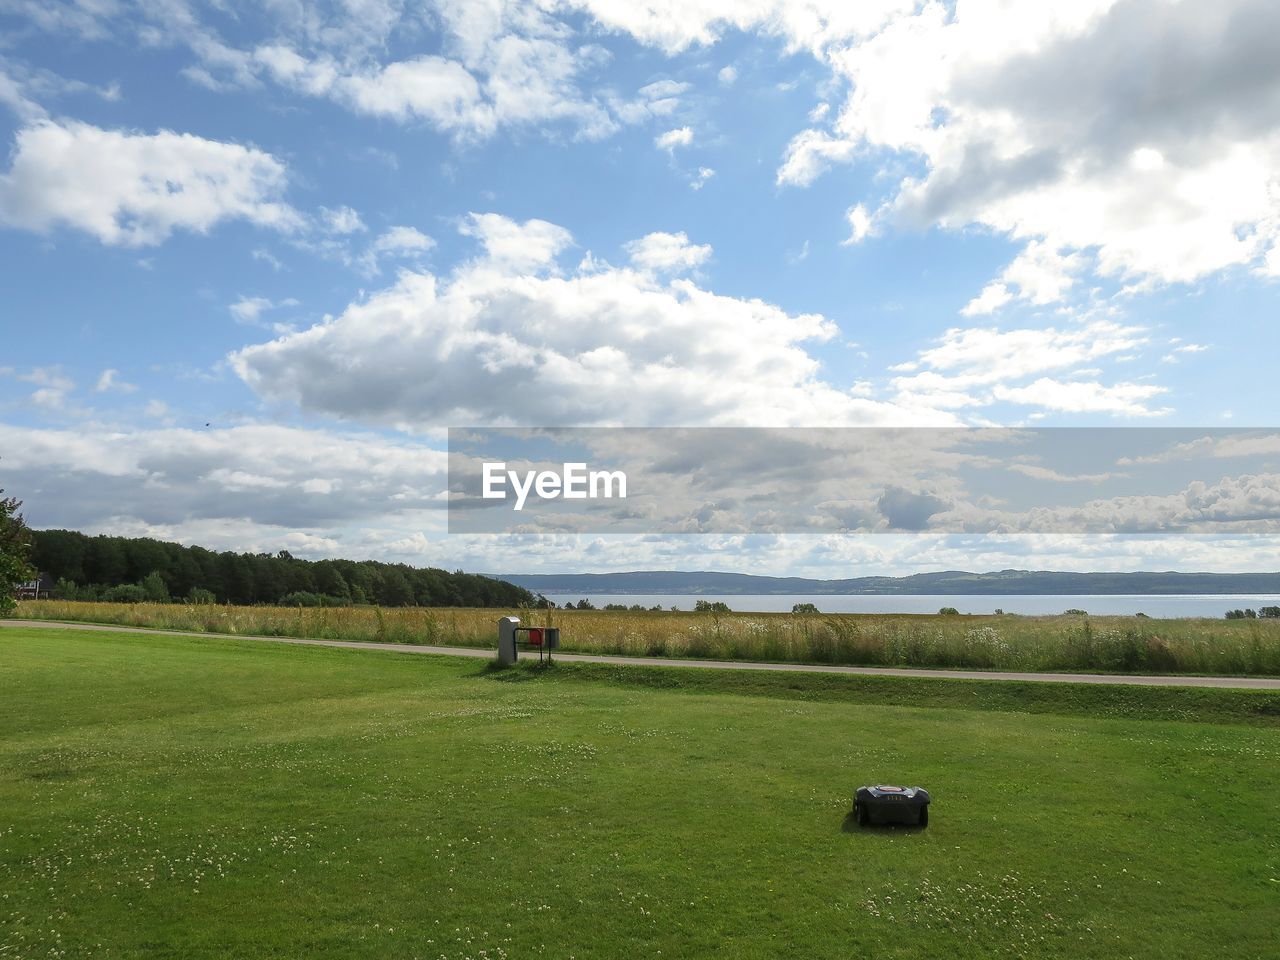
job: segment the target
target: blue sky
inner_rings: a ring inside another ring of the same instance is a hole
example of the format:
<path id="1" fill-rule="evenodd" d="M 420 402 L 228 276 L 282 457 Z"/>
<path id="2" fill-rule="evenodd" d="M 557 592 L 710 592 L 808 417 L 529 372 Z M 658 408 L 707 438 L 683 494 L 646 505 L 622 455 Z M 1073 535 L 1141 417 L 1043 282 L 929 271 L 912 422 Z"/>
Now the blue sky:
<path id="1" fill-rule="evenodd" d="M 24 499 L 33 524 L 174 538 L 220 548 L 274 549 L 506 570 L 655 565 L 846 575 L 851 567 L 1003 566 L 1276 568 L 1280 543 L 1202 539 L 799 538 L 447 539 L 441 511 L 444 429 L 456 425 L 795 426 L 948 425 L 1265 427 L 1271 419 L 1280 247 L 1280 70 L 1267 46 L 1280 14 L 1265 2 L 922 3 L 616 3 L 609 0 L 527 3 L 223 3 L 0 0 L 0 251 L 5 339 L 0 361 L 0 483 Z"/>

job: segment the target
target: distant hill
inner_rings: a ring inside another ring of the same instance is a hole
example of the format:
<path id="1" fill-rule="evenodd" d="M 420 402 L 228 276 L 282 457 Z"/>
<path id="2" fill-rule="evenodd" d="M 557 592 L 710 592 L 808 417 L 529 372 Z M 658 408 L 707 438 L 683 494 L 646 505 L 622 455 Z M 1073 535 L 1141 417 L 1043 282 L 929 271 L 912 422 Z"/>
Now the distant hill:
<path id="1" fill-rule="evenodd" d="M 864 577 L 826 580 L 791 577 L 771 577 L 719 572 L 645 571 L 597 574 L 500 574 L 494 576 L 537 593 L 591 596 L 627 594 L 732 595 L 765 594 L 864 595 L 986 595 L 1265 594 L 1280 593 L 1280 573 L 1217 574 L 1172 572 L 1096 573 L 1007 570 L 984 573 L 949 571 L 917 574 L 903 577 Z"/>

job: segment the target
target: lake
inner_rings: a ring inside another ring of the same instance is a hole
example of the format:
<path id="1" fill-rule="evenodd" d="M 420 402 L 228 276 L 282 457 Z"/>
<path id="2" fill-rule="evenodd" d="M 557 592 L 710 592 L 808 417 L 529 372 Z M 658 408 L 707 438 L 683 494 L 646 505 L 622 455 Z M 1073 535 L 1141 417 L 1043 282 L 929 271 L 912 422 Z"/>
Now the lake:
<path id="1" fill-rule="evenodd" d="M 598 608 L 610 603 L 653 605 L 690 611 L 698 600 L 722 601 L 736 612 L 789 612 L 796 603 L 813 603 L 823 613 L 936 613 L 943 606 L 954 607 L 962 613 L 990 614 L 999 609 L 1012 614 L 1038 615 L 1059 614 L 1070 608 L 1081 609 L 1096 615 L 1133 615 L 1140 612 L 1154 618 L 1222 618 L 1227 610 L 1280 605 L 1280 595 L 853 595 L 615 595 L 599 594 L 586 596 Z M 584 595 L 551 593 L 547 597 L 560 605 L 582 599 Z"/>

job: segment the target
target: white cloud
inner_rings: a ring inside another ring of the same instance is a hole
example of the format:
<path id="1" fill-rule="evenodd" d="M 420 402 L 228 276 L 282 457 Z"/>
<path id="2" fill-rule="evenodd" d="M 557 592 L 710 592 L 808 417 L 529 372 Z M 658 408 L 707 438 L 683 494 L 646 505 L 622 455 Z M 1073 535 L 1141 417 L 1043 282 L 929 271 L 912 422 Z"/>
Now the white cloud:
<path id="1" fill-rule="evenodd" d="M 706 183 L 716 175 L 716 171 L 710 167 L 701 166 L 694 177 L 690 181 L 690 188 L 696 191 L 701 190 Z"/>
<path id="2" fill-rule="evenodd" d="M 666 150 L 672 154 L 677 147 L 686 147 L 692 144 L 693 138 L 693 130 L 687 126 L 669 130 L 655 138 L 655 145 L 660 149 Z"/>
<path id="3" fill-rule="evenodd" d="M 424 56 L 411 60 L 391 63 L 365 74 L 354 74 L 335 80 L 338 98 L 359 112 L 399 120 L 422 119 L 445 131 L 473 130 L 479 133 L 491 132 L 495 122 L 492 108 L 483 102 L 479 83 L 461 64 L 434 56 Z"/>
<path id="4" fill-rule="evenodd" d="M 864 205 L 858 204 L 846 211 L 846 219 L 850 228 L 850 235 L 844 243 L 846 245 L 853 245 L 859 243 L 873 233 L 874 227 L 874 222 Z"/>
<path id="5" fill-rule="evenodd" d="M 701 265 L 711 256 L 712 248 L 708 245 L 689 244 L 687 235 L 683 232 L 675 233 L 655 232 L 625 245 L 632 263 L 641 270 L 657 273 L 682 273 Z"/>
<path id="6" fill-rule="evenodd" d="M 435 240 L 411 226 L 398 225 L 391 227 L 379 235 L 358 259 L 357 263 L 367 275 L 374 275 L 379 272 L 382 260 L 389 257 L 403 259 L 416 257 L 432 249 L 435 245 Z"/>
<path id="7" fill-rule="evenodd" d="M 225 220 L 244 219 L 263 226 L 290 231 L 301 223 L 297 213 L 279 199 L 286 182 L 286 167 L 271 155 L 251 147 L 165 131 L 150 135 L 103 129 L 75 121 L 43 121 L 18 130 L 10 171 L 0 176 L 0 223 L 44 233 L 62 225 L 88 232 L 105 244 L 136 246 L 159 244 L 177 228 L 203 233 Z"/>
<path id="8" fill-rule="evenodd" d="M 777 185 L 807 186 L 835 163 L 846 162 L 852 158 L 856 150 L 856 144 L 853 140 L 837 138 L 818 130 L 805 130 L 795 136 L 787 146 L 783 162 L 776 174 Z"/>
<path id="9" fill-rule="evenodd" d="M 1003 271 L 999 280 L 991 283 L 960 312 L 964 315 L 970 316 L 989 313 L 1015 298 L 1025 300 L 1037 305 L 1053 303 L 1063 299 L 1075 280 L 1074 274 L 1082 268 L 1084 257 L 1080 254 L 1065 255 L 1039 241 L 1031 241 Z"/>
<path id="10" fill-rule="evenodd" d="M 12 377 L 21 382 L 28 383 L 36 387 L 27 398 L 30 405 L 52 412 L 61 413 L 67 410 L 67 397 L 76 387 L 76 383 L 64 373 L 60 365 L 33 368 L 24 373 L 19 373 L 11 366 L 0 367 L 0 377 Z"/>
<path id="11" fill-rule="evenodd" d="M 570 0 L 571 5 L 585 10 L 607 28 L 628 33 L 638 41 L 660 48 L 670 55 L 694 46 L 708 46 L 730 31 L 758 30 L 785 39 L 790 49 L 807 49 L 818 53 L 832 42 L 845 42 L 871 34 L 896 13 L 909 11 L 917 5 L 916 0 L 870 0 L 858 4 L 843 0 L 677 0 Z"/>
<path id="12" fill-rule="evenodd" d="M 284 332 L 293 329 L 292 325 L 279 323 L 267 324 L 261 318 L 265 312 L 299 306 L 299 301 L 294 298 L 286 298 L 277 302 L 262 296 L 248 297 L 241 296 L 238 300 L 227 307 L 229 311 L 238 323 L 261 326 L 280 332 Z"/>
<path id="13" fill-rule="evenodd" d="M 989 315 L 1012 300 L 1013 296 L 1005 282 L 993 281 L 985 286 L 979 295 L 971 300 L 960 312 L 964 316 Z"/>
<path id="14" fill-rule="evenodd" d="M 328 232 L 341 235 L 363 232 L 367 229 L 358 212 L 348 206 L 343 206 L 332 209 L 322 206 L 319 210 L 320 219 Z"/>
<path id="15" fill-rule="evenodd" d="M 1123 383 L 1106 386 L 1095 381 L 1065 381 L 1044 377 L 1024 386 L 1014 387 L 997 384 L 992 391 L 996 399 L 1015 403 L 1035 405 L 1049 410 L 1076 413 L 1103 413 L 1131 416 L 1157 416 L 1169 411 L 1162 409 L 1149 409 L 1147 402 L 1167 392 L 1167 388 L 1152 384 Z"/>
<path id="16" fill-rule="evenodd" d="M 95 392 L 110 392 L 131 393 L 137 390 L 137 386 L 120 379 L 120 374 L 118 370 L 109 368 L 102 371 L 95 386 Z"/>
<path id="17" fill-rule="evenodd" d="M 729 65 L 720 69 L 717 74 L 718 83 L 723 87 L 730 87 L 734 85 L 738 78 L 738 71 L 734 66 Z"/>
<path id="18" fill-rule="evenodd" d="M 1037 464 L 1013 463 L 1007 465 L 1007 469 L 1034 479 L 1066 483 L 1099 483 L 1124 475 L 1110 472 L 1087 474 L 1065 474 L 1059 471 Z"/>
<path id="19" fill-rule="evenodd" d="M 625 123 L 636 123 L 673 112 L 687 84 L 664 80 L 645 86 L 635 98 L 627 99 L 607 90 L 589 94 L 584 81 L 606 58 L 600 46 L 575 42 L 574 31 L 541 6 L 500 1 L 490 6 L 445 3 L 436 10 L 450 56 L 428 55 L 384 63 L 374 58 L 384 44 L 336 44 L 341 49 L 331 50 L 295 29 L 293 42 L 259 46 L 252 54 L 254 66 L 279 83 L 308 96 L 329 98 L 356 112 L 404 123 L 419 122 L 462 139 L 483 139 L 506 127 L 563 123 L 573 126 L 579 138 L 594 139 L 609 135 Z"/>
<path id="20" fill-rule="evenodd" d="M 953 418 L 930 409 L 911 409 L 857 397 L 820 379 L 818 363 L 803 349 L 806 342 L 827 340 L 837 332 L 831 322 L 812 314 L 793 315 L 765 302 L 717 295 L 681 278 L 661 283 L 652 274 L 593 263 L 568 277 L 556 276 L 555 255 L 572 241 L 566 230 L 538 220 L 521 224 L 493 214 L 471 216 L 462 229 L 483 242 L 488 255 L 443 278 L 425 273 L 403 273 L 396 284 L 315 327 L 237 352 L 230 360 L 241 377 L 265 399 L 369 424 L 409 426 L 418 429 L 465 423 L 586 424 L 781 424 L 951 423 Z M 698 261 L 705 255 L 677 234 L 669 240 L 636 248 L 649 263 Z"/>
<path id="21" fill-rule="evenodd" d="M 1093 271 L 1135 289 L 1155 283 L 1190 282 L 1232 266 L 1266 267 L 1280 237 L 1280 196 L 1273 175 L 1280 163 L 1274 108 L 1280 93 L 1280 63 L 1267 39 L 1280 31 L 1280 7 L 1258 0 L 1229 0 L 1211 6 L 1144 0 L 1009 4 L 995 0 L 974 0 L 954 10 L 933 1 L 891 23 L 870 40 L 829 50 L 829 61 L 851 90 L 831 133 L 808 131 L 796 138 L 778 173 L 779 182 L 807 183 L 826 163 L 864 151 L 887 151 L 924 163 L 924 172 L 903 178 L 884 211 L 902 223 L 957 228 L 976 223 L 1029 245 L 1009 269 L 1028 282 L 1002 276 L 1003 293 L 1046 304 L 1066 297 L 1081 263 L 1070 258 L 1088 250 Z M 1002 293 L 995 287 L 974 299 L 972 314 L 999 303 Z"/>
<path id="22" fill-rule="evenodd" d="M 562 227 L 543 220 L 533 219 L 520 223 L 500 215 L 471 213 L 461 226 L 460 231 L 465 235 L 479 240 L 484 247 L 487 265 L 506 271 L 532 271 L 551 267 L 559 254 L 572 243 L 572 235 Z"/>
<path id="23" fill-rule="evenodd" d="M 1115 357 L 1149 342 L 1143 328 L 1102 320 L 1067 328 L 1028 328 L 1003 331 L 996 328 L 951 328 L 936 345 L 920 352 L 916 359 L 889 368 L 902 375 L 890 381 L 900 402 L 950 409 L 986 406 L 998 401 L 1036 406 L 1048 411 L 1126 415 L 1153 415 L 1167 411 L 1145 408 L 1144 402 L 1168 391 L 1154 384 L 1121 383 L 1110 385 L 1080 379 L 1098 373 L 1084 365 L 1106 357 Z M 1027 379 L 1053 371 L 1069 374 L 1070 380 L 1042 376 L 1031 384 Z"/>

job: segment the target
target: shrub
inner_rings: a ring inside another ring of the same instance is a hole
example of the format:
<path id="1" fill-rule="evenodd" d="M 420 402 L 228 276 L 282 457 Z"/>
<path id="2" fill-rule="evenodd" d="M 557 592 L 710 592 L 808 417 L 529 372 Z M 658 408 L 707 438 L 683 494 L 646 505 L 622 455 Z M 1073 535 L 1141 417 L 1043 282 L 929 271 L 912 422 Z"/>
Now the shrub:
<path id="1" fill-rule="evenodd" d="M 126 603 L 140 603 L 147 602 L 148 598 L 146 592 L 143 587 L 137 584 L 123 584 L 107 589 L 103 594 L 103 600 L 107 602 Z"/>
<path id="2" fill-rule="evenodd" d="M 714 602 L 703 600 L 695 601 L 694 612 L 728 613 L 732 612 L 730 608 L 726 603 L 719 601 Z"/>
<path id="3" fill-rule="evenodd" d="M 959 612 L 957 608 L 948 606 L 940 608 L 939 615 L 944 616 L 958 616 Z"/>
<path id="4" fill-rule="evenodd" d="M 170 603 L 171 599 L 167 585 L 158 571 L 152 571 L 138 584 L 145 594 L 147 602 L 160 603 Z"/>
<path id="5" fill-rule="evenodd" d="M 817 606 L 812 603 L 806 602 L 793 605 L 792 610 L 792 614 L 819 614 L 820 612 Z"/>
<path id="6" fill-rule="evenodd" d="M 57 599 L 73 601 L 80 599 L 80 589 L 75 582 L 65 578 L 60 578 L 56 583 L 54 589 L 54 595 Z"/>

